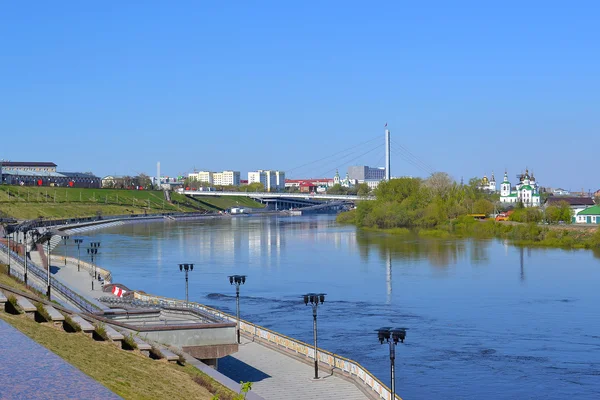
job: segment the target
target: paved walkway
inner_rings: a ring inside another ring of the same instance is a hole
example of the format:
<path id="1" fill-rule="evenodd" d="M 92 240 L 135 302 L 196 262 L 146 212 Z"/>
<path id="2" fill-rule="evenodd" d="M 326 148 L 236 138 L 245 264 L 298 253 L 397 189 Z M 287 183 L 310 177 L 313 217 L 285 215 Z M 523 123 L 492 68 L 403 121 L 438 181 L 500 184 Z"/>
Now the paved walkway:
<path id="1" fill-rule="evenodd" d="M 322 374 L 323 379 L 313 380 L 314 374 L 314 367 L 262 345 L 242 337 L 242 342 L 237 353 L 219 360 L 218 370 L 236 382 L 243 381 L 253 381 L 252 391 L 268 400 L 291 399 L 305 400 L 307 399 L 364 400 L 369 398 L 352 383 L 334 375 Z"/>
<path id="2" fill-rule="evenodd" d="M 119 399 L 121 398 L 74 367 L 58 356 L 29 338 L 5 322 L 0 319 L 0 374 L 0 399 L 4 400 L 39 399 L 95 399 L 102 400 Z"/>

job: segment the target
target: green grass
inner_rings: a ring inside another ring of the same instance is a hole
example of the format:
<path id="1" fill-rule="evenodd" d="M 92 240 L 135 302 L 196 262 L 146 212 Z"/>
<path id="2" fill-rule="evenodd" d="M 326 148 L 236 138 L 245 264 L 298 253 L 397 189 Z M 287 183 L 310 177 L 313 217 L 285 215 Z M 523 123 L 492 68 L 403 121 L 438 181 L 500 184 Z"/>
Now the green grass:
<path id="1" fill-rule="evenodd" d="M 231 398 L 234 393 L 216 382 L 196 368 L 190 365 L 184 366 L 169 363 L 163 360 L 153 360 L 143 355 L 138 351 L 127 351 L 119 349 L 113 343 L 96 341 L 81 333 L 68 333 L 47 323 L 40 324 L 22 315 L 12 315 L 0 311 L 0 318 L 31 338 L 125 399 L 160 399 L 171 400 L 175 398 L 207 400 L 212 399 L 215 392 L 220 393 L 223 398 Z M 7 284 L 20 290 L 31 292 L 0 272 L 0 282 Z M 198 382 L 209 381 L 212 392 Z"/>
<path id="2" fill-rule="evenodd" d="M 237 206 L 259 208 L 264 206 L 246 197 L 229 197 L 191 198 L 172 191 L 171 196 L 172 204 L 165 201 L 163 191 L 147 191 L 115 189 L 56 188 L 52 187 L 24 187 L 4 185 L 0 185 L 0 216 L 14 217 L 18 219 L 53 218 L 71 218 L 101 215 L 111 215 L 176 212 L 218 211 Z"/>

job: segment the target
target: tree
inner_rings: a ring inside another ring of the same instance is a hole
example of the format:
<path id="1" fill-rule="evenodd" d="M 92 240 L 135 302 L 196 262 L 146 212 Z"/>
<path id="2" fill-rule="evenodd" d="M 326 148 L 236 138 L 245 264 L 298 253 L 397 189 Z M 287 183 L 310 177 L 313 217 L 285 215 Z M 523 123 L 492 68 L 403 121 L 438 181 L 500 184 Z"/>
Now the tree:
<path id="1" fill-rule="evenodd" d="M 425 185 L 431 190 L 433 195 L 438 197 L 445 198 L 448 193 L 453 185 L 454 181 L 447 173 L 443 172 L 434 172 L 430 177 L 425 180 Z"/>
<path id="2" fill-rule="evenodd" d="M 474 202 L 473 207 L 473 213 L 476 214 L 483 214 L 487 215 L 492 214 L 494 210 L 494 206 L 493 203 L 488 200 L 484 199 L 479 199 Z"/>
<path id="3" fill-rule="evenodd" d="M 347 188 L 344 187 L 339 184 L 335 184 L 327 190 L 327 194 L 340 195 L 347 194 Z"/>
<path id="4" fill-rule="evenodd" d="M 247 185 L 243 186 L 240 187 L 240 191 L 249 192 L 265 192 L 265 189 L 262 183 L 258 182 L 254 182 Z"/>
<path id="5" fill-rule="evenodd" d="M 367 196 L 370 192 L 371 190 L 367 183 L 362 183 L 357 186 L 357 192 L 358 196 Z"/>
<path id="6" fill-rule="evenodd" d="M 140 173 L 135 179 L 137 182 L 137 186 L 140 186 L 144 188 L 148 188 L 152 185 L 152 181 L 149 176 L 143 173 Z"/>

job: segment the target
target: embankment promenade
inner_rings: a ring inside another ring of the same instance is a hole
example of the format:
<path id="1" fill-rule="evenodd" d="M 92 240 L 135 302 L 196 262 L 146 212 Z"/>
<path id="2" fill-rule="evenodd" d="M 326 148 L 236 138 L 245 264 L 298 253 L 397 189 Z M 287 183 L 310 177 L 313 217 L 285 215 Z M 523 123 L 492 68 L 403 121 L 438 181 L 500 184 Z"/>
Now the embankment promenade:
<path id="1" fill-rule="evenodd" d="M 321 379 L 313 380 L 315 352 L 313 346 L 252 323 L 242 320 L 240 326 L 242 333 L 242 342 L 238 352 L 219 360 L 218 372 L 214 370 L 213 377 L 228 387 L 232 382 L 249 381 L 253 382 L 252 392 L 266 399 L 317 399 L 321 398 L 342 399 L 380 399 L 391 400 L 391 393 L 388 387 L 357 362 L 319 348 L 316 355 L 319 362 Z M 101 285 L 97 283 L 92 287 L 91 264 L 72 257 L 53 256 L 50 263 L 57 271 L 53 273 L 55 279 L 68 287 L 87 303 L 100 310 L 105 310 L 112 306 L 125 308 L 130 307 L 185 307 L 194 308 L 231 322 L 237 321 L 235 317 L 199 303 L 191 302 L 186 305 L 184 301 L 156 296 L 135 290 L 125 301 L 103 291 Z M 149 222 L 162 220 L 166 222 L 179 218 L 149 217 L 130 219 L 111 220 L 59 225 L 52 227 L 69 236 L 117 224 Z M 99 268 L 100 275 L 108 282 L 116 283 L 119 279 L 105 269 Z M 193 218 L 206 218 L 215 217 L 205 215 Z"/>

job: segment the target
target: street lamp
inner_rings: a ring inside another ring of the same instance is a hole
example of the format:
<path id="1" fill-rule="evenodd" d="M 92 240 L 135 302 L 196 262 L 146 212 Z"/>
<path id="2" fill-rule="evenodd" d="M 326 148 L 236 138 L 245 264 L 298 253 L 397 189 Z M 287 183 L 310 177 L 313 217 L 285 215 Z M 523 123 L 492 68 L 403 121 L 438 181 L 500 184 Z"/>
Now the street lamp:
<path id="1" fill-rule="evenodd" d="M 9 277 L 11 273 L 11 252 L 10 254 L 11 248 L 11 242 L 10 244 L 11 238 L 11 234 L 8 234 L 7 236 L 8 250 L 8 254 L 7 252 L 8 258 L 8 273 Z"/>
<path id="2" fill-rule="evenodd" d="M 27 243 L 27 234 L 30 232 L 27 230 L 26 229 L 23 237 L 25 242 L 25 276 L 24 274 L 23 279 L 25 282 L 25 287 L 27 287 L 27 256 L 29 248 L 28 244 Z"/>
<path id="3" fill-rule="evenodd" d="M 240 331 L 240 308 L 239 299 L 240 285 L 245 284 L 246 279 L 246 275 L 233 275 L 228 277 L 231 285 L 235 284 L 236 288 L 236 305 L 237 327 L 237 338 L 238 344 L 241 344 Z"/>
<path id="4" fill-rule="evenodd" d="M 318 374 L 318 363 L 317 348 L 318 350 L 317 341 L 317 310 L 319 303 L 323 305 L 325 298 L 325 293 L 309 293 L 304 295 L 303 296 L 304 304 L 307 305 L 310 303 L 312 305 L 313 315 L 314 354 L 315 359 L 314 364 L 315 371 L 315 375 L 314 379 L 319 379 Z"/>
<path id="5" fill-rule="evenodd" d="M 186 292 L 185 295 L 185 299 L 186 303 L 185 304 L 187 308 L 188 306 L 188 272 L 193 270 L 194 264 L 179 264 L 180 271 L 185 271 L 185 288 Z"/>
<path id="6" fill-rule="evenodd" d="M 90 255 L 92 264 L 93 276 L 94 276 L 92 280 L 92 290 L 94 290 L 94 282 L 96 278 L 96 269 L 94 261 L 95 256 L 98 254 L 98 249 L 100 246 L 100 242 L 91 242 L 90 244 L 90 248 L 87 249 L 87 253 Z"/>
<path id="7" fill-rule="evenodd" d="M 395 347 L 399 342 L 404 343 L 407 328 L 395 328 L 383 327 L 375 331 L 378 333 L 378 338 L 381 344 L 385 342 L 389 343 L 390 358 L 391 368 L 391 399 L 395 400 Z"/>
<path id="8" fill-rule="evenodd" d="M 64 264 L 66 267 L 67 263 L 67 241 L 69 238 L 69 236 L 63 236 L 62 238 L 63 240 L 65 249 L 64 250 Z"/>
<path id="9" fill-rule="evenodd" d="M 50 277 L 51 261 L 51 257 L 50 240 L 52 236 L 49 236 L 47 242 L 47 296 L 49 301 L 51 301 L 51 282 Z"/>
<path id="10" fill-rule="evenodd" d="M 74 240 L 75 244 L 77 244 L 78 254 L 78 273 L 80 270 L 80 246 L 83 242 L 83 239 L 77 238 L 75 239 Z"/>

